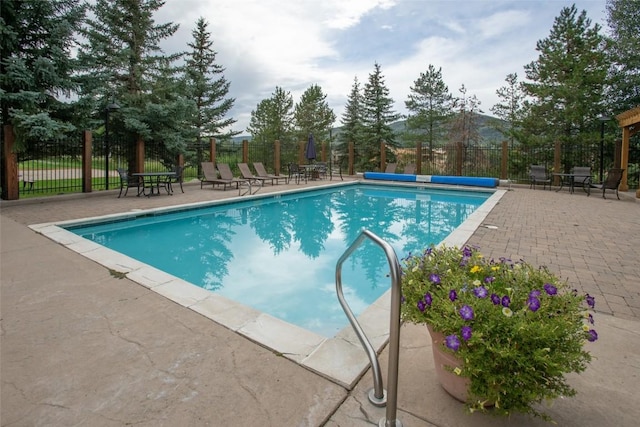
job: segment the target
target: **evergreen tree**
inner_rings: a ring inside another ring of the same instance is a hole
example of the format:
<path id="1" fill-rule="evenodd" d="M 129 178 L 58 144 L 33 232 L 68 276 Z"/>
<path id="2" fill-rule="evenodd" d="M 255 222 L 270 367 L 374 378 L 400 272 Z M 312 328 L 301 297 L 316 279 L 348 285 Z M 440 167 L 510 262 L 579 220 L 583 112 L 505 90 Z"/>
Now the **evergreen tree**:
<path id="1" fill-rule="evenodd" d="M 354 76 L 354 80 L 341 120 L 342 128 L 338 138 L 338 144 L 336 148 L 336 152 L 340 163 L 343 168 L 347 168 L 348 156 L 348 147 L 350 143 L 354 143 L 357 151 L 356 141 L 360 141 L 363 128 L 362 112 L 363 104 L 361 89 L 358 79 Z"/>
<path id="2" fill-rule="evenodd" d="M 612 65 L 610 72 L 610 82 L 611 86 L 608 92 L 610 106 L 608 111 L 615 113 L 620 113 L 640 105 L 640 2 L 636 0 L 608 0 L 606 5 L 607 19 L 613 44 L 608 51 Z"/>
<path id="3" fill-rule="evenodd" d="M 270 98 L 261 101 L 257 106 L 256 110 L 252 110 L 250 122 L 249 126 L 247 130 L 252 136 L 252 140 L 257 140 L 267 142 L 271 142 L 279 140 L 286 145 L 296 144 L 294 130 L 293 105 L 293 99 L 289 91 L 285 91 L 280 87 L 276 87 L 274 92 Z"/>
<path id="4" fill-rule="evenodd" d="M 575 143 L 590 143 L 596 138 L 595 131 L 599 127 L 597 117 L 603 112 L 603 92 L 608 66 L 604 51 L 604 38 L 600 33 L 600 26 L 596 24 L 593 27 L 584 10 L 579 15 L 574 5 L 562 9 L 555 21 L 549 36 L 537 42 L 538 59 L 525 66 L 526 77 L 531 81 L 524 83 L 525 91 L 532 99 L 524 125 L 527 132 L 533 135 L 544 135 L 548 143 L 556 141 Z"/>
<path id="5" fill-rule="evenodd" d="M 186 95 L 185 86 L 178 78 L 179 70 L 174 64 L 183 54 L 165 55 L 159 46 L 161 41 L 173 35 L 179 27 L 174 23 L 156 24 L 152 15 L 166 3 L 162 0 L 96 0 L 96 4 L 89 6 L 95 17 L 88 20 L 84 32 L 86 42 L 81 45 L 78 56 L 84 70 L 79 77 L 82 87 L 80 102 L 87 108 L 92 110 L 95 118 L 93 125 L 100 125 L 106 104 L 115 101 L 121 106 L 119 113 L 111 115 L 113 133 L 124 137 L 132 144 L 138 137 L 163 143 L 168 147 L 171 153 L 165 161 L 172 164 L 174 153 L 183 151 L 185 142 L 192 131 L 187 124 L 195 112 L 195 104 Z"/>
<path id="6" fill-rule="evenodd" d="M 72 58 L 71 51 L 75 44 L 74 34 L 80 29 L 86 9 L 80 0 L 30 1 L 16 0 L 1 0 L 0 5 L 0 104 L 2 124 L 12 124 L 16 135 L 16 149 L 27 149 L 36 142 L 62 138 L 75 128 L 70 122 L 71 105 L 62 102 L 60 98 L 74 93 L 77 88 L 71 77 L 75 70 L 76 64 Z"/>
<path id="7" fill-rule="evenodd" d="M 410 131 L 414 131 L 421 135 L 426 135 L 426 139 L 428 143 L 428 158 L 431 162 L 433 158 L 433 144 L 435 140 L 442 139 L 445 127 L 444 125 L 450 117 L 452 112 L 452 96 L 449 91 L 447 86 L 442 79 L 442 68 L 437 69 L 431 64 L 429 64 L 427 71 L 420 74 L 419 78 L 414 81 L 414 86 L 410 87 L 410 91 L 408 98 L 405 102 L 405 106 L 410 113 L 407 119 L 407 126 Z"/>
<path id="8" fill-rule="evenodd" d="M 492 126 L 508 138 L 511 144 L 520 140 L 522 136 L 520 131 L 524 109 L 525 94 L 522 85 L 518 80 L 517 73 L 511 73 L 506 76 L 505 81 L 507 85 L 500 88 L 496 91 L 500 101 L 489 109 L 501 120 L 492 121 Z"/>
<path id="9" fill-rule="evenodd" d="M 317 142 L 326 140 L 329 136 L 330 130 L 336 118 L 335 114 L 330 108 L 326 100 L 327 96 L 322 90 L 320 86 L 313 84 L 302 94 L 300 102 L 295 105 L 294 112 L 294 117 L 299 139 L 304 140 L 309 134 L 313 134 Z"/>
<path id="10" fill-rule="evenodd" d="M 228 129 L 236 120 L 225 117 L 234 105 L 235 99 L 227 97 L 230 85 L 223 75 L 225 69 L 215 62 L 217 53 L 212 49 L 211 33 L 207 31 L 208 24 L 201 16 L 196 23 L 196 28 L 192 31 L 193 41 L 187 44 L 192 49 L 186 56 L 186 76 L 188 81 L 190 97 L 195 100 L 197 112 L 194 119 L 198 147 L 202 141 L 214 137 L 221 139 L 228 139 L 240 133 L 239 131 L 232 131 Z"/>
<path id="11" fill-rule="evenodd" d="M 464 148 L 479 144 L 481 139 L 479 132 L 478 115 L 480 102 L 475 95 L 467 96 L 467 89 L 463 83 L 459 89 L 461 96 L 454 99 L 453 104 L 455 112 L 451 129 L 451 140 L 454 142 L 462 142 Z"/>
<path id="12" fill-rule="evenodd" d="M 360 142 L 362 158 L 360 156 L 358 166 L 364 170 L 373 170 L 380 167 L 380 160 L 379 155 L 381 141 L 386 143 L 386 157 L 389 162 L 395 161 L 395 155 L 391 149 L 398 146 L 395 135 L 390 125 L 401 118 L 400 114 L 395 113 L 392 108 L 393 100 L 389 95 L 389 90 L 385 85 L 380 65 L 375 62 L 374 70 L 369 76 L 368 82 L 364 85 L 362 114 L 363 126 L 363 138 Z"/>

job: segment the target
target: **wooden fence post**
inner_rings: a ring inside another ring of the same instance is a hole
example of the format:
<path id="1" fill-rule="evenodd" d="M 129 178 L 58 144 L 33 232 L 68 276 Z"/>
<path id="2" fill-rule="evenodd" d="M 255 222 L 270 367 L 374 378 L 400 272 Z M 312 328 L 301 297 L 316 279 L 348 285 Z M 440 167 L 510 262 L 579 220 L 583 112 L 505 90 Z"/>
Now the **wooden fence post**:
<path id="1" fill-rule="evenodd" d="M 504 180 L 508 179 L 508 141 L 502 141 L 502 150 L 500 178 Z"/>
<path id="2" fill-rule="evenodd" d="M 88 193 L 92 192 L 92 132 L 89 130 L 85 130 L 83 133 L 82 158 L 82 193 Z"/>
<path id="3" fill-rule="evenodd" d="M 242 142 L 242 163 L 248 163 L 248 144 L 249 144 L 248 140 L 244 139 Z"/>
<path id="4" fill-rule="evenodd" d="M 415 161 L 416 167 L 416 174 L 420 175 L 422 172 L 422 143 L 423 142 L 419 141 L 416 144 L 416 163 Z"/>
<path id="5" fill-rule="evenodd" d="M 455 146 L 456 148 L 456 161 L 455 170 L 456 168 L 455 174 L 458 176 L 462 176 L 463 153 L 463 151 L 464 147 L 462 142 L 457 142 Z"/>
<path id="6" fill-rule="evenodd" d="M 380 145 L 380 172 L 384 172 L 386 168 L 386 151 L 385 142 L 381 140 Z"/>
<path id="7" fill-rule="evenodd" d="M 15 138 L 12 125 L 4 125 L 3 130 L 4 134 L 3 155 L 4 163 L 2 169 L 3 176 L 2 177 L 3 182 L 2 189 L 2 199 L 7 200 L 19 200 L 19 189 L 18 168 L 17 155 L 13 150 L 15 143 Z"/>
<path id="8" fill-rule="evenodd" d="M 554 157 L 553 172 L 558 173 L 564 173 L 561 169 L 562 165 L 561 162 L 562 158 L 562 146 L 560 141 L 556 141 L 554 144 Z M 561 177 L 559 176 L 554 176 L 553 180 L 553 184 L 556 186 L 560 185 L 560 181 Z"/>
<path id="9" fill-rule="evenodd" d="M 281 144 L 279 140 L 275 140 L 274 145 L 274 173 L 277 177 L 278 176 L 280 175 L 281 163 Z"/>
<path id="10" fill-rule="evenodd" d="M 355 174 L 354 169 L 354 159 L 355 155 L 354 144 L 353 142 L 349 142 L 349 146 L 348 148 L 349 152 L 348 156 L 349 162 L 348 167 L 348 171 L 349 175 L 353 175 Z"/>
<path id="11" fill-rule="evenodd" d="M 143 138 L 140 136 L 136 142 L 136 155 L 135 168 L 134 173 L 144 173 L 145 151 L 145 143 Z"/>

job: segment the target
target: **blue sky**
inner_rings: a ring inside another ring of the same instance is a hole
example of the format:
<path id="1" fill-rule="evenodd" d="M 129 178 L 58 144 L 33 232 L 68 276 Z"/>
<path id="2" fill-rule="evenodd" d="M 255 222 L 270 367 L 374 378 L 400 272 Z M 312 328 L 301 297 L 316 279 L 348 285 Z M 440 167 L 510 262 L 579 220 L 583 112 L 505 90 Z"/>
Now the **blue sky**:
<path id="1" fill-rule="evenodd" d="M 355 77 L 364 85 L 376 62 L 380 65 L 397 113 L 407 114 L 404 103 L 414 82 L 431 64 L 442 69 L 443 79 L 454 96 L 460 95 L 458 90 L 464 83 L 468 96 L 475 95 L 481 102 L 480 108 L 487 114 L 497 101 L 496 90 L 505 84 L 506 74 L 517 73 L 520 80 L 525 78 L 523 66 L 537 59 L 536 42 L 547 37 L 562 8 L 576 4 L 579 11 L 586 10 L 588 18 L 606 29 L 605 0 L 515 0 L 507 1 L 485 0 L 168 0 L 155 16 L 157 23 L 173 22 L 180 24 L 180 30 L 162 46 L 167 53 L 186 50 L 196 21 L 201 16 L 208 21 L 218 64 L 225 67 L 224 77 L 230 82 L 229 96 L 237 99 L 230 115 L 238 121 L 232 128 L 246 134 L 251 112 L 262 99 L 270 98 L 277 85 L 292 94 L 294 102 L 299 102 L 301 94 L 314 83 L 321 87 L 337 117 L 335 125 L 339 126 L 344 107 Z"/>

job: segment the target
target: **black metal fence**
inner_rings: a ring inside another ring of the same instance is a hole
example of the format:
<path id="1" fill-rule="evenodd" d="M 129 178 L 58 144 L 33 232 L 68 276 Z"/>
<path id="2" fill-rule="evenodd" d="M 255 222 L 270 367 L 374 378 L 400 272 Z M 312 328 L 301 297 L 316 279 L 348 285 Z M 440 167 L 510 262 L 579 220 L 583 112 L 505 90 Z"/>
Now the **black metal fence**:
<path id="1" fill-rule="evenodd" d="M 417 148 L 403 148 L 394 152 L 400 173 L 408 163 L 420 164 L 417 173 L 427 175 L 446 175 L 483 176 L 505 178 L 517 183 L 529 182 L 528 169 L 531 164 L 544 164 L 551 173 L 560 155 L 560 172 L 567 172 L 574 166 L 590 166 L 595 181 L 600 181 L 600 144 L 573 146 L 524 147 L 517 145 L 508 146 L 498 142 L 479 146 L 465 147 L 460 144 L 435 145 L 431 151 L 423 147 L 419 155 Z M 21 198 L 83 191 L 83 140 L 79 137 L 69 141 L 44 142 L 17 155 Z M 281 165 L 280 174 L 285 173 L 287 163 L 298 163 L 305 143 L 295 142 L 281 142 L 279 150 L 279 159 L 275 158 L 275 143 L 254 141 L 245 143 L 224 142 L 215 144 L 215 158 L 217 162 L 228 163 L 237 175 L 237 162 L 262 162 L 270 172 L 276 172 L 276 164 Z M 108 154 L 104 138 L 94 136 L 90 161 L 91 191 L 119 188 L 118 168 L 130 169 L 136 160 L 136 144 L 123 140 L 110 140 Z M 211 142 L 190 145 L 182 152 L 171 152 L 161 142 L 144 141 L 144 172 L 170 170 L 183 158 L 185 182 L 201 177 L 200 163 L 211 159 Z M 640 139 L 633 138 L 629 148 L 628 182 L 629 188 L 637 188 L 640 177 Z M 615 150 L 613 144 L 606 144 L 602 163 L 604 174 L 614 164 Z M 335 153 L 327 143 L 320 143 L 318 149 L 318 160 L 330 162 L 335 160 Z M 358 159 L 353 159 L 353 164 L 359 164 Z M 346 159 L 337 159 L 344 164 Z"/>

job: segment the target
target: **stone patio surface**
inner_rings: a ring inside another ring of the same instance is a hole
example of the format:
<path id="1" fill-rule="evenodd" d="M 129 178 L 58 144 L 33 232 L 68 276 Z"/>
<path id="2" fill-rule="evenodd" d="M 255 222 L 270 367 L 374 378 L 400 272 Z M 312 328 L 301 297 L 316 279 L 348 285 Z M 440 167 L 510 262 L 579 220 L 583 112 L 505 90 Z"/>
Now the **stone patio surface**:
<path id="1" fill-rule="evenodd" d="M 185 193 L 148 198 L 131 196 L 117 200 L 117 191 L 0 203 L 0 426 L 342 426 L 375 426 L 386 418 L 386 409 L 372 406 L 366 396 L 373 383 L 369 369 L 351 391 L 126 278 L 113 277 L 106 268 L 30 230 L 27 225 L 237 196 L 237 191 L 203 189 L 196 183 L 185 185 Z M 469 240 L 490 257 L 504 256 L 550 267 L 580 291 L 596 296 L 598 342 L 586 344 L 595 358 L 584 373 L 569 378 L 579 395 L 554 401 L 544 408 L 563 427 L 637 426 L 640 413 L 640 202 L 625 193 L 619 202 L 612 193 L 604 201 L 598 193 L 532 190 L 525 186 L 515 186 L 507 192 Z M 426 327 L 402 325 L 397 417 L 404 426 L 546 426 L 544 421 L 516 414 L 509 418 L 495 418 L 491 414 L 469 413 L 437 385 Z M 387 346 L 379 356 L 386 387 L 388 350 Z M 261 193 L 299 186 L 264 186 Z M 309 182 L 305 187 L 327 182 Z"/>

